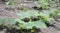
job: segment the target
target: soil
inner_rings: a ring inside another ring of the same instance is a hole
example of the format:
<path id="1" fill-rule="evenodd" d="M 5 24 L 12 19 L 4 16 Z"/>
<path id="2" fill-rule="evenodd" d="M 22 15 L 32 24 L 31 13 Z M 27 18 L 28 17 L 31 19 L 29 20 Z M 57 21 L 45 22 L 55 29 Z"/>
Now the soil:
<path id="1" fill-rule="evenodd" d="M 21 4 L 20 0 L 15 0 L 18 4 L 15 5 L 11 5 L 11 7 L 12 9 L 11 10 L 8 10 L 8 9 L 10 7 L 9 5 L 4 4 L 4 2 L 0 1 L 0 17 L 2 17 L 2 18 L 18 18 L 18 16 L 16 14 L 19 13 L 21 10 L 16 9 L 18 8 L 18 5 L 20 5 Z M 49 27 L 44 29 L 44 28 L 40 28 L 41 31 L 39 33 L 60 33 L 60 30 L 57 29 L 57 28 L 60 28 L 60 16 L 55 16 L 55 18 L 57 19 L 56 21 L 50 21 L 50 22 L 54 22 L 54 24 L 53 25 L 49 25 Z M 33 6 L 34 6 L 33 2 L 23 3 L 27 8 L 32 9 Z M 59 3 L 55 3 L 55 4 L 53 4 L 52 8 L 60 9 L 60 6 Z M 7 30 L 2 28 L 3 30 L 0 29 L 0 33 L 9 33 L 9 32 L 4 31 Z M 11 32 L 10 33 L 18 33 L 18 32 L 16 32 L 15 30 L 13 31 L 12 30 L 10 30 Z M 58 6 L 53 6 L 57 4 Z M 30 33 L 30 32 L 26 32 L 26 33 Z M 23 33 L 25 33 L 23 32 Z M 54 25 L 54 26 L 53 25 Z M 15 32 L 14 31 L 15 31 Z M 20 33 L 20 32 L 19 32 Z"/>

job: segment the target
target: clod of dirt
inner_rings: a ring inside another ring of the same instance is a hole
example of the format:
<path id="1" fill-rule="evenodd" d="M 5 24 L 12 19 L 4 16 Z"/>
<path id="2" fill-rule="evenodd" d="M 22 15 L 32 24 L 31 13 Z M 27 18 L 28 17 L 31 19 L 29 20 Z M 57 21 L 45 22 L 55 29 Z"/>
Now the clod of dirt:
<path id="1" fill-rule="evenodd" d="M 60 22 L 57 22 L 54 24 L 55 28 L 60 28 Z"/>
<path id="2" fill-rule="evenodd" d="M 0 33 L 5 33 L 5 31 L 0 31 Z"/>
<path id="3" fill-rule="evenodd" d="M 14 12 L 14 8 L 8 7 L 10 8 L 6 7 L 5 10 L 11 11 L 12 9 Z"/>
<path id="4" fill-rule="evenodd" d="M 38 10 L 43 10 L 43 8 L 41 8 L 43 7 L 39 8 L 35 6 L 32 8 Z"/>
<path id="5" fill-rule="evenodd" d="M 33 20 L 31 21 L 38 21 L 40 19 L 38 17 L 34 16 L 30 18 Z"/>
<path id="6" fill-rule="evenodd" d="M 45 28 L 39 30 L 43 31 L 41 32 L 44 33 L 58 33 L 58 31 L 57 31 L 52 27 L 50 28 L 43 29 Z"/>
<path id="7" fill-rule="evenodd" d="M 26 18 L 22 19 L 22 21 L 27 22 L 29 22 L 29 18 Z"/>

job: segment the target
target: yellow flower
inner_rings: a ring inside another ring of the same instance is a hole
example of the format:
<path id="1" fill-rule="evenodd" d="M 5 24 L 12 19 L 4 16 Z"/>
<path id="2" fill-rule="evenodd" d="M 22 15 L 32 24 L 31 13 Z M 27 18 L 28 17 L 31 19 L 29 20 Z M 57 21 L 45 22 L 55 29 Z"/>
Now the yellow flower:
<path id="1" fill-rule="evenodd" d="M 32 32 L 34 32 L 33 28 L 31 31 Z"/>

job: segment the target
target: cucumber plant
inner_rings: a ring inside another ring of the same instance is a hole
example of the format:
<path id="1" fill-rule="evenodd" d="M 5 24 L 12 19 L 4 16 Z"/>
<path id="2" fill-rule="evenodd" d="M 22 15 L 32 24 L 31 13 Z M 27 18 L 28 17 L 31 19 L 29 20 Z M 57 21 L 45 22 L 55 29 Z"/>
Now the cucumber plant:
<path id="1" fill-rule="evenodd" d="M 25 11 L 22 11 L 16 15 L 20 17 L 17 19 L 8 19 L 0 18 L 0 26 L 5 24 L 2 24 L 6 21 L 4 20 L 8 20 L 8 24 L 9 23 L 7 27 L 14 28 L 18 30 L 24 30 L 22 29 L 29 30 L 32 32 L 36 32 L 35 31 L 33 28 L 33 27 L 40 28 L 47 28 L 46 24 L 44 23 L 49 23 L 47 22 L 55 19 L 53 18 L 55 14 L 60 12 L 59 10 L 55 9 L 51 10 L 45 10 L 41 12 L 40 12 L 37 10 L 28 10 L 24 12 Z M 32 20 L 35 18 L 37 20 Z M 51 17 L 51 15 L 52 15 L 52 16 Z"/>
<path id="2" fill-rule="evenodd" d="M 40 12 L 36 10 L 28 10 L 28 11 L 24 12 L 23 11 L 18 14 L 17 14 L 19 16 L 19 19 L 17 19 L 17 22 L 21 24 L 19 24 L 21 28 L 22 27 L 23 29 L 27 28 L 27 29 L 30 29 L 33 28 L 33 26 L 37 27 L 37 28 L 46 28 L 46 26 L 45 23 L 47 23 L 48 22 L 48 20 L 54 20 L 54 18 L 52 16 L 54 16 L 54 14 L 55 14 L 60 11 L 55 9 L 54 10 L 51 10 L 47 12 L 48 11 Z M 32 21 L 32 16 L 35 16 L 38 17 L 38 20 L 37 21 Z M 22 20 L 22 19 L 28 18 L 29 20 L 26 24 L 25 20 Z M 47 13 L 49 13 L 47 14 Z M 46 12 L 46 13 L 45 12 Z M 53 15 L 52 14 L 53 14 Z M 52 16 L 51 15 L 52 15 Z M 40 24 L 40 25 L 39 25 Z M 22 25 L 22 26 L 21 25 Z"/>
<path id="3" fill-rule="evenodd" d="M 48 9 L 49 5 L 48 1 L 46 0 L 39 0 L 34 2 L 37 8 Z"/>

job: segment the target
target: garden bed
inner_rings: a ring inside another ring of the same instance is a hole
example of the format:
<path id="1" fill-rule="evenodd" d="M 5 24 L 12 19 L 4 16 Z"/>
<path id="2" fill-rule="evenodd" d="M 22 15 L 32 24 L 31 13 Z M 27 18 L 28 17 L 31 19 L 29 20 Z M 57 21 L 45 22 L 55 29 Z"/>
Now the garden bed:
<path id="1" fill-rule="evenodd" d="M 0 3 L 0 16 L 1 18 L 7 18 L 7 19 L 11 19 L 12 18 L 12 19 L 15 19 L 18 18 L 17 13 L 20 13 L 22 10 L 19 7 L 20 4 L 22 4 L 22 3 L 19 3 L 18 1 L 20 0 L 17 1 L 17 0 L 14 0 L 18 2 L 18 4 L 15 4 L 10 6 L 10 5 L 6 5 L 6 4 L 4 4 L 3 2 Z M 32 33 L 60 33 L 60 16 L 57 15 L 55 15 L 56 20 L 55 21 L 50 21 L 50 23 L 45 23 L 47 25 L 47 28 L 40 28 L 40 29 L 35 28 L 35 32 L 32 32 Z M 24 30 L 17 30 L 15 28 L 6 27 L 9 26 L 8 24 L 10 24 L 8 23 L 9 21 L 6 20 L 4 23 L 5 26 L 0 26 L 0 33 L 31 33 L 31 31 L 30 31 L 31 29 L 29 30 L 24 29 Z M 28 2 L 28 3 L 23 3 L 24 5 L 27 9 L 32 10 L 35 5 L 34 3 Z M 59 3 L 55 3 L 53 4 L 52 8 L 59 9 L 60 10 L 60 6 Z M 52 23 L 52 25 L 49 24 Z M 54 6 L 55 4 L 56 6 Z M 11 7 L 11 9 L 9 9 Z M 40 9 L 37 9 L 40 10 Z"/>

